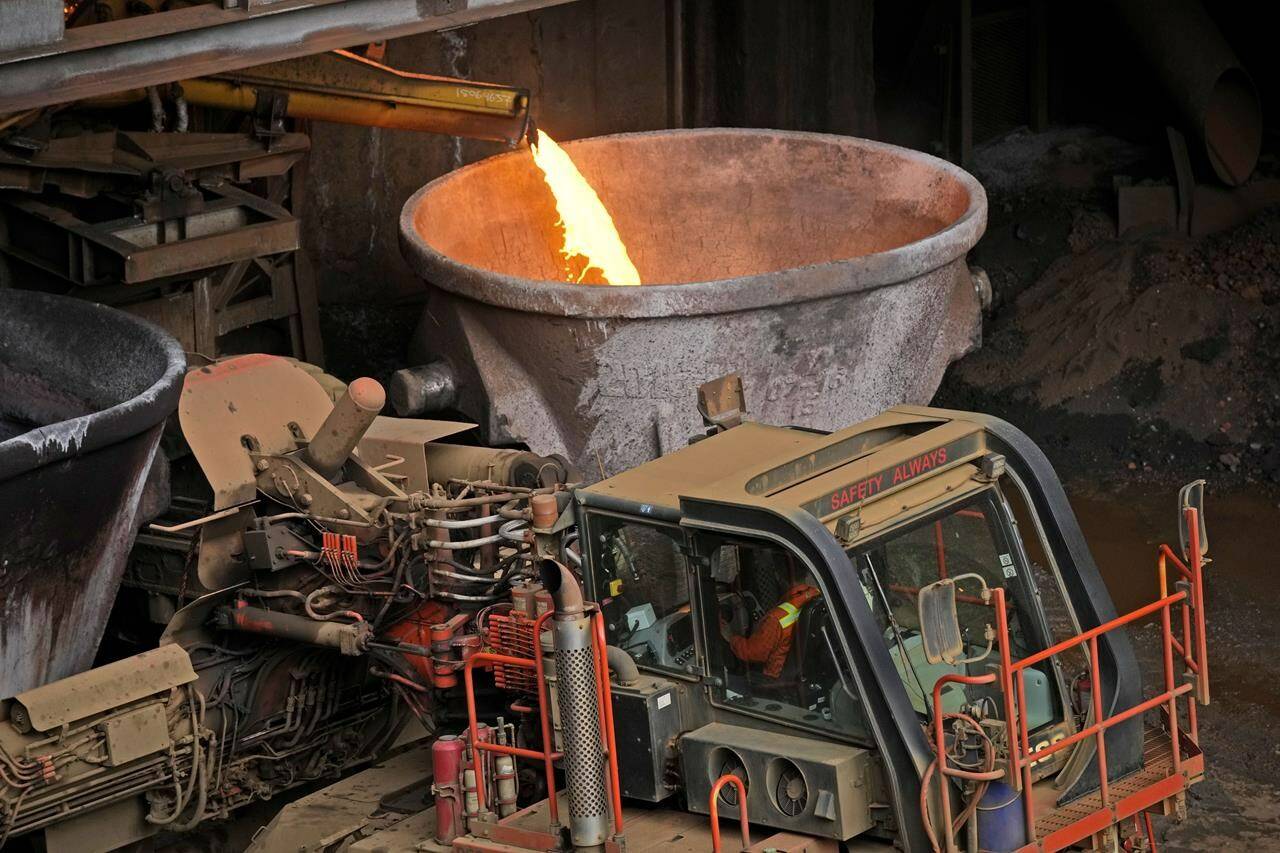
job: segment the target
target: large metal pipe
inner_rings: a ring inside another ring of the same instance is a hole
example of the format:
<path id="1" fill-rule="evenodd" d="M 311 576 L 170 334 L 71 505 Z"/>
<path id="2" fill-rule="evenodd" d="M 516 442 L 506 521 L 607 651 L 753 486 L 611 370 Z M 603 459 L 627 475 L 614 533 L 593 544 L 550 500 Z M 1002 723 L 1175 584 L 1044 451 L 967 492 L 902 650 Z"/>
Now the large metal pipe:
<path id="1" fill-rule="evenodd" d="M 519 138 L 523 119 L 416 104 L 397 103 L 365 96 L 292 90 L 288 92 L 284 112 L 287 117 L 384 128 L 438 133 L 505 142 Z M 181 84 L 189 102 L 196 105 L 247 112 L 254 112 L 262 93 L 271 88 L 264 83 L 247 83 L 209 78 L 183 80 Z"/>
<path id="2" fill-rule="evenodd" d="M 601 748 L 601 710 L 597 700 L 595 658 L 592 642 L 591 620 L 586 614 L 580 585 L 568 567 L 551 560 L 544 560 L 540 567 L 541 581 L 552 597 L 555 609 L 552 625 L 558 704 L 561 719 L 566 783 L 569 796 L 570 836 L 576 850 L 602 850 L 609 828 L 608 803 L 605 781 L 605 757 Z"/>
<path id="3" fill-rule="evenodd" d="M 385 405 L 386 395 L 382 385 L 373 379 L 364 377 L 350 383 L 305 450 L 306 461 L 322 476 L 333 477 L 343 466 L 358 443 Z"/>
<path id="4" fill-rule="evenodd" d="M 145 29 L 130 19 L 70 29 L 62 40 L 46 47 L 21 49 L 0 54 L 0 114 L 201 76 L 423 32 L 454 28 L 500 16 L 523 13 L 569 0 L 488 0 L 459 3 L 454 0 L 281 0 L 245 8 L 223 8 L 223 4 L 201 4 L 150 15 Z"/>
<path id="5" fill-rule="evenodd" d="M 1159 75 L 1189 128 L 1193 131 L 1216 175 L 1231 187 L 1243 184 L 1252 174 L 1260 154 L 1263 131 L 1261 104 L 1255 85 L 1199 0 L 1117 0 L 1117 5 L 1145 59 Z"/>

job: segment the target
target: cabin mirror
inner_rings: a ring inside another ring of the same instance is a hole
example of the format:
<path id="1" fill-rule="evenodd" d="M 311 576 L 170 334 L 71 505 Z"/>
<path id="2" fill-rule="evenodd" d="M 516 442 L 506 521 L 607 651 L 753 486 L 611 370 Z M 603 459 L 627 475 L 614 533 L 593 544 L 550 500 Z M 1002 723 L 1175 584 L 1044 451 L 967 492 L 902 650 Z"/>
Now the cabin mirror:
<path id="1" fill-rule="evenodd" d="M 1204 494 L 1206 481 L 1202 479 L 1186 484 L 1180 489 L 1178 499 L 1179 535 L 1183 559 L 1189 562 L 1194 558 L 1192 554 L 1191 531 L 1188 524 L 1188 509 L 1195 509 L 1197 530 L 1199 557 L 1204 558 L 1208 551 L 1208 540 L 1204 510 Z"/>
<path id="2" fill-rule="evenodd" d="M 931 664 L 955 661 L 963 655 L 964 642 L 957 610 L 955 580 L 947 578 L 939 580 L 920 589 L 918 597 L 918 611 L 923 647 L 926 659 Z"/>

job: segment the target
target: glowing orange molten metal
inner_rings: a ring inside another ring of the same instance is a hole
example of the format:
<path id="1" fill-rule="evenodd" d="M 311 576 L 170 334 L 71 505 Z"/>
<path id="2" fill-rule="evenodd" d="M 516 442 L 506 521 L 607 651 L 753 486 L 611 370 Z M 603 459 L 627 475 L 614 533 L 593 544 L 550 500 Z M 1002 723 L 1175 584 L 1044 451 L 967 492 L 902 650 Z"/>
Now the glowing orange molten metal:
<path id="1" fill-rule="evenodd" d="M 561 147 L 544 132 L 540 131 L 531 147 L 533 157 L 554 197 L 563 232 L 563 244 L 561 251 L 566 260 L 568 280 L 578 283 L 587 281 L 590 270 L 597 270 L 603 284 L 630 286 L 641 285 L 640 275 L 631 260 L 609 213 L 596 193 Z M 582 271 L 575 276 L 573 269 L 579 265 Z"/>

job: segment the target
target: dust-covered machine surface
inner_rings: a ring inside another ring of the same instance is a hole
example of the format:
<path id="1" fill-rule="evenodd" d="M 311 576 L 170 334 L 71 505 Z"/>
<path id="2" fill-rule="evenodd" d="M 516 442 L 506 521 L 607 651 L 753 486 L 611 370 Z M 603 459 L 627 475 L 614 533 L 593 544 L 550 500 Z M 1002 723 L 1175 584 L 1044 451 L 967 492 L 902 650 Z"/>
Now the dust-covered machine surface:
<path id="1" fill-rule="evenodd" d="M 1056 478 L 1039 450 L 1013 426 L 983 415 L 903 406 L 831 434 L 743 421 L 742 382 L 735 376 L 699 389 L 706 430 L 687 447 L 584 488 L 564 458 L 468 445 L 472 424 L 380 417 L 386 394 L 374 379 L 337 383 L 290 359 L 250 354 L 188 371 L 167 444 L 175 490 L 170 513 L 143 530 L 126 573 L 111 636 L 151 647 L 6 699 L 0 709 L 0 838 L 53 851 L 114 849 L 225 819 L 242 807 L 308 783 L 312 788 L 255 835 L 251 850 L 454 851 L 571 850 L 836 850 L 847 844 L 907 849 L 1051 850 L 1122 842 L 1148 809 L 1183 815 L 1187 789 L 1204 774 L 1195 705 L 1209 701 L 1204 624 L 1202 490 L 1183 490 L 1183 547 L 1159 552 L 1159 601 L 1118 618 Z M 1161 671 L 1141 673 L 1123 626 L 1145 617 L 1161 620 L 1166 650 Z M 722 841 L 720 819 L 740 818 L 743 837 Z"/>
<path id="2" fill-rule="evenodd" d="M 509 587 L 528 574 L 531 556 L 523 535 L 530 497 L 562 489 L 567 473 L 562 463 L 528 453 L 439 444 L 438 440 L 466 430 L 469 424 L 383 419 L 384 391 L 373 379 L 358 380 L 332 398 L 312 373 L 288 359 L 258 355 L 233 358 L 188 372 L 178 405 L 182 452 L 174 462 L 172 515 L 144 529 L 125 572 L 115 622 L 140 638 L 155 624 L 159 648 L 19 693 L 6 703 L 0 745 L 4 838 L 43 828 L 52 849 L 112 849 L 159 831 L 180 831 L 259 799 L 379 756 L 412 724 L 434 730 L 435 688 L 456 683 L 464 656 L 483 641 L 469 628 L 478 609 L 509 601 Z"/>

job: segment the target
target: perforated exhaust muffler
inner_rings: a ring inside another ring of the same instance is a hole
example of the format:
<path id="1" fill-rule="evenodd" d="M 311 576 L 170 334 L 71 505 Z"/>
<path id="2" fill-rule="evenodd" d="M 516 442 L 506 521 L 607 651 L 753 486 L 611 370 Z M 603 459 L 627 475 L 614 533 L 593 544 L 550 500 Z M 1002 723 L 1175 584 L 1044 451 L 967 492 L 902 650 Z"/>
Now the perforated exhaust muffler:
<path id="1" fill-rule="evenodd" d="M 591 621 L 584 610 L 581 588 L 568 568 L 552 560 L 544 560 L 541 566 L 542 583 L 552 596 L 555 610 L 552 622 L 558 705 L 561 719 L 565 775 L 569 797 L 570 837 L 576 850 L 601 850 L 609 830 L 608 801 L 605 780 L 605 756 L 601 746 L 601 710 L 598 704 Z"/>

